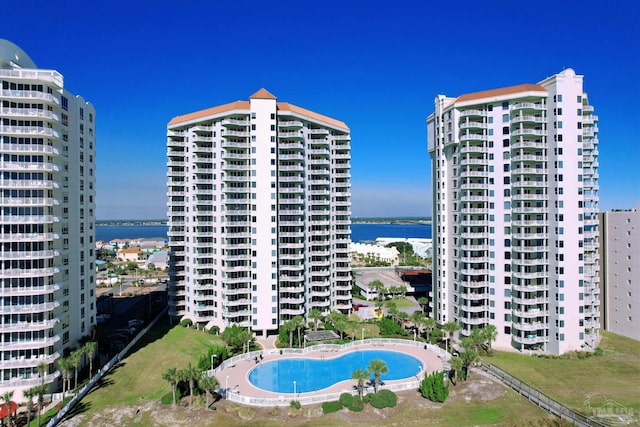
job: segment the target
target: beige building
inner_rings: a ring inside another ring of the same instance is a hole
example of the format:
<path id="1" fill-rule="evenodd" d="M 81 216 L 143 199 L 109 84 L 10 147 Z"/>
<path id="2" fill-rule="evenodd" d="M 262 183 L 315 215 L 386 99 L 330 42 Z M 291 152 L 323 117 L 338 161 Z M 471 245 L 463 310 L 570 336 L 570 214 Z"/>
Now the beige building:
<path id="1" fill-rule="evenodd" d="M 617 210 L 600 213 L 601 246 L 601 301 L 603 325 L 606 330 L 635 339 L 640 341 L 640 204 L 635 209 L 625 210 Z"/>

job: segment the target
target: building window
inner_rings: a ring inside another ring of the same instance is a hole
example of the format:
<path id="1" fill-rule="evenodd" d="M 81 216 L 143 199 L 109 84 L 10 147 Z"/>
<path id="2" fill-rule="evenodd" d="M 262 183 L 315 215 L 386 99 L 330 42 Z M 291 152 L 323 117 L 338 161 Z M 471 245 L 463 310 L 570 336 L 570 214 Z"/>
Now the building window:
<path id="1" fill-rule="evenodd" d="M 502 104 L 502 108 L 503 110 L 507 110 L 509 107 L 509 102 L 503 102 Z"/>

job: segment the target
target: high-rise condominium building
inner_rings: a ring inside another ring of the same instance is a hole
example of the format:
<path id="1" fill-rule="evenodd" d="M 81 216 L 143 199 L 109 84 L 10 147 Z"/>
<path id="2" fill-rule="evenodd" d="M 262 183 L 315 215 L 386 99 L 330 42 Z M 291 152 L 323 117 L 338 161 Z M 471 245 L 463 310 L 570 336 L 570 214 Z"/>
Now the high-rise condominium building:
<path id="1" fill-rule="evenodd" d="M 95 321 L 94 273 L 95 147 L 95 112 L 93 106 L 64 89 L 62 74 L 52 70 L 38 69 L 32 60 L 17 46 L 5 40 L 0 40 L 0 263 L 0 353 L 0 392 L 15 391 L 14 398 L 20 401 L 24 389 L 43 383 L 55 390 L 60 376 L 56 362 L 64 353 L 77 345 L 80 338 L 91 334 Z"/>
<path id="2" fill-rule="evenodd" d="M 609 331 L 639 340 L 640 338 L 640 204 L 635 209 L 610 211 L 600 213 L 601 268 L 601 295 L 603 328 Z"/>
<path id="3" fill-rule="evenodd" d="M 600 328 L 598 257 L 598 119 L 583 90 L 583 78 L 569 68 L 536 84 L 526 84 L 467 94 L 454 98 L 436 96 L 435 112 L 428 117 L 428 149 L 432 160 L 433 188 L 433 297 L 435 317 L 439 323 L 458 322 L 463 336 L 490 323 L 497 328 L 497 345 L 524 349 L 536 349 L 557 354 L 595 345 Z"/>
<path id="4" fill-rule="evenodd" d="M 233 324 L 248 327 L 260 335 L 276 331 L 282 322 L 299 315 L 304 317 L 314 308 L 326 314 L 334 310 L 346 311 L 351 308 L 350 229 L 350 130 L 343 122 L 281 101 L 262 88 L 246 101 L 238 101 L 173 118 L 168 125 L 168 208 L 171 261 L 169 295 L 169 313 L 176 319 L 188 318 L 202 326 L 223 328 Z"/>

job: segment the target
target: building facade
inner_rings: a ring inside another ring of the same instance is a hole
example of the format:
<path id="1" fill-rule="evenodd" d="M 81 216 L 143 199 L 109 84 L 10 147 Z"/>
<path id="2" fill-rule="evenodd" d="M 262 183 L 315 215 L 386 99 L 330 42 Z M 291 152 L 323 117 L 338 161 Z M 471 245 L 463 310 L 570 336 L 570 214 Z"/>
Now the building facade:
<path id="1" fill-rule="evenodd" d="M 77 345 L 80 338 L 91 335 L 95 320 L 94 248 L 95 184 L 95 109 L 82 98 L 71 94 L 64 88 L 63 75 L 53 70 L 38 69 L 31 59 L 17 46 L 5 40 L 0 40 L 0 162 L 0 262 L 0 308 L 1 312 L 0 331 L 0 392 L 14 391 L 14 398 L 20 401 L 24 389 L 44 383 L 53 391 L 61 382 L 56 360 Z"/>
<path id="2" fill-rule="evenodd" d="M 327 314 L 334 310 L 345 311 L 351 308 L 350 227 L 350 129 L 342 122 L 285 102 L 280 102 L 263 88 L 245 101 L 238 101 L 174 118 L 168 123 L 168 204 L 170 260 L 169 312 L 176 319 L 188 318 L 206 328 L 237 324 L 264 335 L 276 331 L 281 323 L 296 316 L 306 316 L 312 308 Z"/>
<path id="3" fill-rule="evenodd" d="M 495 325 L 498 333 L 496 345 L 524 350 L 533 349 L 557 354 L 596 346 L 600 327 L 598 225 L 598 119 L 583 90 L 583 78 L 569 68 L 540 82 L 467 94 L 454 98 L 439 95 L 435 100 L 435 111 L 427 119 L 429 152 L 432 164 L 433 200 L 433 295 L 435 318 L 439 323 L 458 322 L 463 336 L 488 324 Z"/>
<path id="4" fill-rule="evenodd" d="M 617 210 L 599 213 L 600 220 L 601 240 L 600 248 L 601 252 L 601 300 L 603 328 L 614 333 L 640 340 L 640 254 L 639 250 L 640 242 L 640 204 L 635 209 L 625 210 Z"/>

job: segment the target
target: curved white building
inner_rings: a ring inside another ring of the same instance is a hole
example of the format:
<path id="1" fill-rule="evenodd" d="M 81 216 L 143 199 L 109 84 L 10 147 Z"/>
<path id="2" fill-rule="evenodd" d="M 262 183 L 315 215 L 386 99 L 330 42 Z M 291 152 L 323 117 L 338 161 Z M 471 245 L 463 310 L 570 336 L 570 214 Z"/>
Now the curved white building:
<path id="1" fill-rule="evenodd" d="M 92 105 L 64 90 L 63 76 L 56 71 L 39 69 L 25 52 L 11 42 L 0 39 L 0 350 L 0 393 L 15 391 L 14 399 L 21 401 L 22 391 L 38 384 L 49 384 L 51 391 L 57 388 L 60 375 L 55 360 L 75 346 L 80 338 L 91 334 L 95 319 L 94 272 L 95 150 L 95 111 Z M 38 367 L 45 366 L 43 377 L 39 373 Z"/>
<path id="2" fill-rule="evenodd" d="M 245 101 L 238 101 L 173 118 L 168 125 L 168 217 L 171 258 L 169 297 L 169 313 L 176 319 L 188 318 L 202 326 L 223 328 L 232 324 L 245 326 L 262 335 L 276 331 L 282 322 L 298 315 L 306 316 L 314 307 L 326 314 L 334 310 L 348 311 L 351 307 L 350 228 L 350 129 L 342 122 L 288 103 L 280 102 L 263 88 Z"/>
<path id="3" fill-rule="evenodd" d="M 583 77 L 568 69 L 535 84 L 526 84 L 467 94 L 454 98 L 438 96 L 435 101 L 435 112 L 428 117 L 428 147 L 432 162 L 433 186 L 433 292 L 435 316 L 440 324 L 456 320 L 461 326 L 461 334 L 468 335 L 472 329 L 492 323 L 498 330 L 497 345 L 524 350 L 535 349 L 557 354 L 594 346 L 600 326 L 598 231 L 598 119 L 583 90 Z"/>

